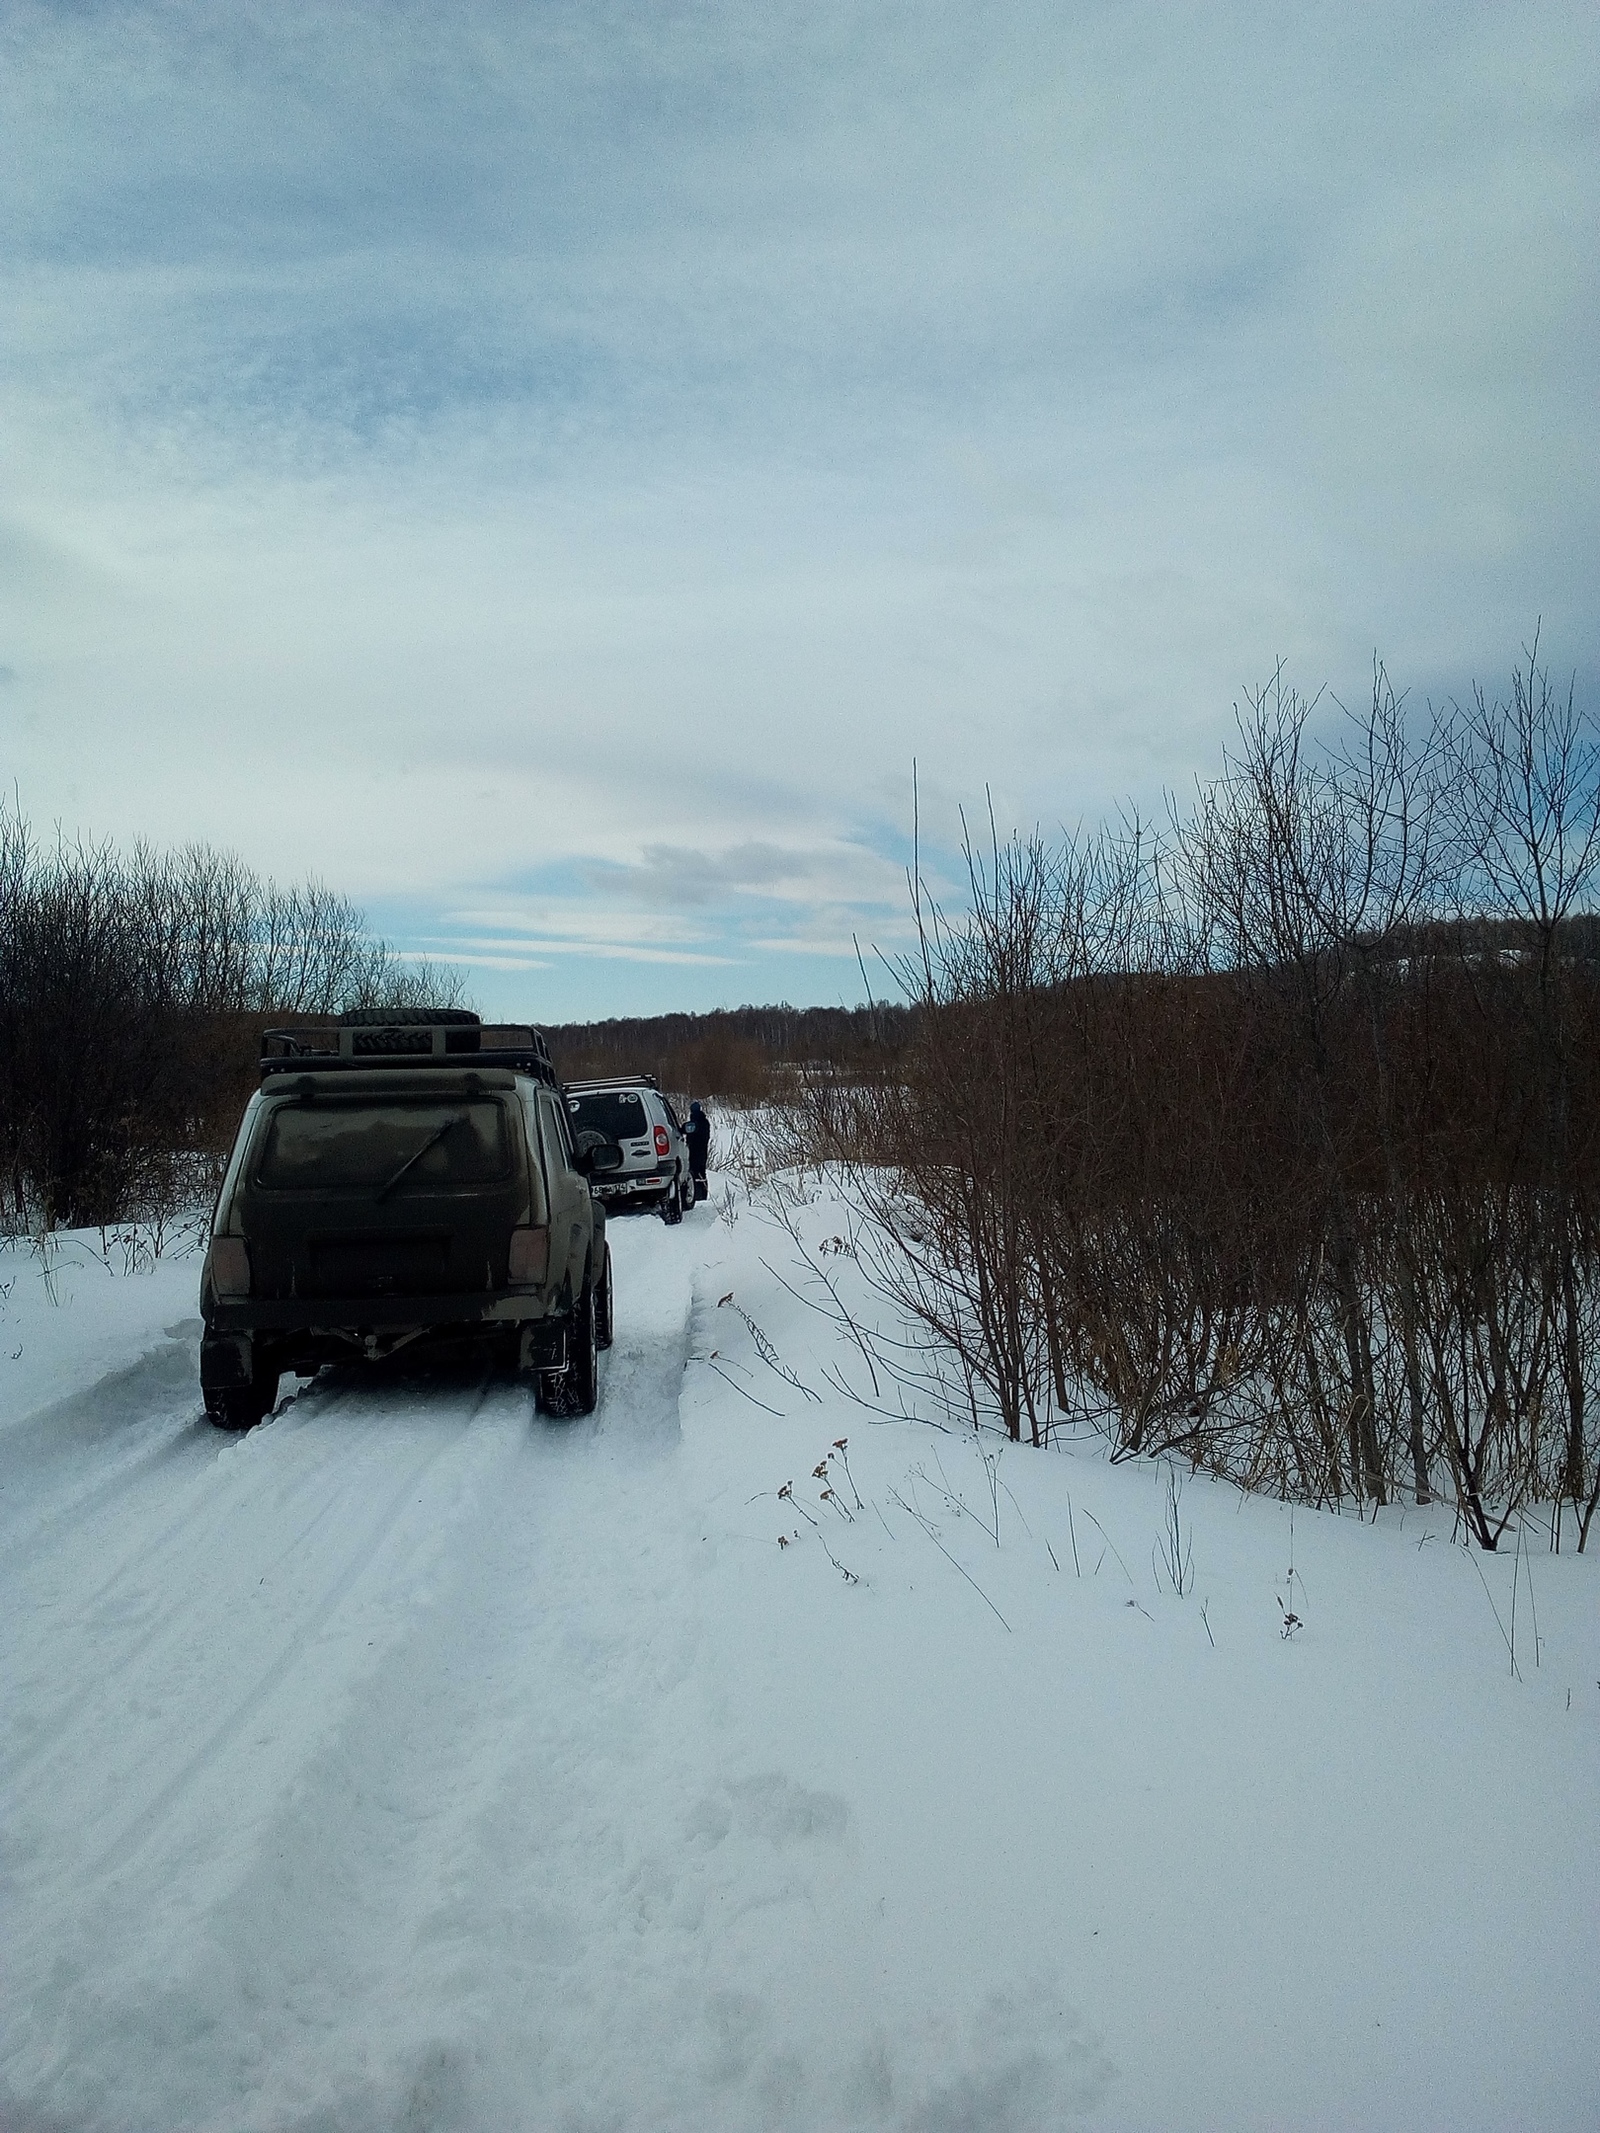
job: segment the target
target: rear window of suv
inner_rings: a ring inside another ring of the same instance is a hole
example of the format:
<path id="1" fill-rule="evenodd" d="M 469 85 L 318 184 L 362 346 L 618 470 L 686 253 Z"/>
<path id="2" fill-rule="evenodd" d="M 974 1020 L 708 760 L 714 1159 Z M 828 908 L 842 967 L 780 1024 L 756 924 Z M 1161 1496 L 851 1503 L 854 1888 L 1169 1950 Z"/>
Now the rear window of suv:
<path id="1" fill-rule="evenodd" d="M 446 1190 L 502 1179 L 511 1169 L 504 1114 L 495 1100 L 418 1099 L 381 1102 L 330 1099 L 279 1106 L 271 1116 L 255 1171 L 255 1182 L 268 1189 L 385 1188 L 402 1195 L 416 1189 Z"/>
<path id="2" fill-rule="evenodd" d="M 650 1123 L 642 1097 L 634 1091 L 604 1091 L 585 1094 L 567 1099 L 573 1130 L 596 1130 L 612 1142 L 644 1136 L 650 1131 Z"/>

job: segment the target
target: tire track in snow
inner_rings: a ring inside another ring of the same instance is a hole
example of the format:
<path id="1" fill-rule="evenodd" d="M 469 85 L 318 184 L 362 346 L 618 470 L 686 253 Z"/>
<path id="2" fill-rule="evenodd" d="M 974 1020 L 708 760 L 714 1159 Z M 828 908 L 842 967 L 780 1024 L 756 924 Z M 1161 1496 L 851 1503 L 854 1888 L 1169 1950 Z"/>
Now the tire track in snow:
<path id="1" fill-rule="evenodd" d="M 189 1475 L 177 1508 L 152 1530 L 140 1527 L 105 1571 L 101 1581 L 74 1604 L 77 1617 L 87 1619 L 133 1573 L 149 1584 L 165 1560 L 174 1556 L 192 1561 L 205 1534 L 196 1521 L 196 1506 L 216 1519 L 236 1511 L 242 1461 L 254 1485 L 259 1483 L 256 1461 L 266 1458 L 277 1488 L 273 1508 L 283 1510 L 293 1499 L 323 1486 L 332 1468 L 348 1479 L 352 1457 L 372 1458 L 365 1422 L 352 1447 L 348 1425 L 351 1414 L 366 1417 L 371 1410 L 365 1387 L 352 1402 L 350 1386 L 309 1385 L 284 1403 L 284 1411 L 244 1437 L 227 1437 L 200 1415 L 182 1434 L 178 1444 L 193 1439 L 202 1471 Z M 123 1514 L 118 1525 L 127 1525 L 132 1508 L 121 1500 L 131 1486 L 144 1483 L 178 1448 L 171 1440 L 144 1455 L 133 1470 L 104 1485 L 94 1509 L 108 1506 Z M 281 1481 L 277 1476 L 288 1440 L 330 1418 L 346 1429 L 345 1437 L 317 1434 L 318 1457 L 294 1461 Z M 60 1552 L 68 1558 L 88 1544 L 81 1530 L 92 1513 L 77 1505 L 60 1522 L 73 1528 L 73 1538 Z M 289 1540 L 285 1552 L 291 1552 L 315 1521 L 336 1505 L 337 1498 L 324 1493 L 308 1526 Z M 8 1573 L 18 1567 L 16 1557 L 8 1557 Z M 232 1482 L 235 1496 L 224 1493 Z"/>
<path id="2" fill-rule="evenodd" d="M 434 1468 L 463 1451 L 488 1389 L 481 1388 L 470 1413 L 433 1424 L 424 1450 L 371 1506 L 370 1470 L 391 1463 L 398 1439 L 380 1411 L 353 1444 L 341 1399 L 323 1409 L 329 1428 L 314 1457 L 270 1506 L 263 1501 L 275 1454 L 295 1445 L 296 1432 L 275 1448 L 270 1427 L 226 1449 L 199 1486 L 205 1493 L 165 1527 L 154 1550 L 132 1549 L 100 1589 L 101 1612 L 74 1611 L 75 1642 L 93 1649 L 93 1670 L 133 1721 L 117 1728 L 113 1756 L 139 1767 L 138 1736 L 152 1731 L 148 1718 L 171 1711 L 178 1723 L 190 1705 L 215 1699 L 217 1666 L 206 1662 L 220 1651 L 226 1711 L 158 1793 L 93 1857 L 92 1873 L 113 1871 L 281 1685 L 401 1524 L 410 1499 Z M 74 1698 L 64 1717 L 37 1737 L 11 1773 L 12 1799 L 24 1806 L 41 1773 L 94 1761 L 93 1738 L 107 1729 L 107 1698 Z M 268 1556 L 261 1555 L 264 1509 L 280 1514 L 316 1484 L 327 1492 L 314 1513 Z M 328 1528 L 330 1543 L 310 1594 L 298 1594 L 287 1617 L 278 1611 L 298 1556 L 319 1528 Z M 142 1562 L 150 1570 L 139 1591 L 138 1627 L 131 1638 L 102 1602 Z M 271 1653 L 241 1694 L 237 1686 L 237 1638 L 261 1639 L 264 1627 Z M 357 1507 L 360 1538 L 350 1549 L 351 1506 Z M 256 1596 L 266 1589 L 272 1613 L 265 1623 Z M 433 1529 L 424 1521 L 418 1541 L 431 1546 Z M 172 1607 L 172 1586 L 184 1586 L 183 1604 Z M 103 1800 L 92 1820 L 106 1819 Z"/>
<path id="3" fill-rule="evenodd" d="M 203 1463 L 213 1452 L 214 1430 L 201 1420 L 196 1343 L 174 1340 L 155 1348 L 130 1367 L 110 1374 L 93 1386 L 37 1412 L 0 1438 L 6 1485 L 0 1497 L 5 1523 L 5 1553 L 8 1572 L 57 1546 L 62 1533 L 97 1514 L 173 1462 Z M 59 1477 L 61 1487 L 38 1489 L 40 1476 Z M 86 1477 L 81 1462 L 99 1452 Z"/>
<path id="4" fill-rule="evenodd" d="M 405 1476 L 386 1501 L 376 1523 L 313 1608 L 295 1623 L 293 1633 L 275 1658 L 255 1678 L 222 1719 L 116 1839 L 90 1863 L 90 1874 L 101 1877 L 123 1866 L 193 1782 L 230 1744 L 260 1705 L 276 1691 L 301 1655 L 301 1649 L 328 1621 L 386 1543 L 420 1481 L 454 1449 L 442 1443 Z M 319 1514 L 305 1531 L 314 1530 L 325 1514 Z"/>
<path id="5" fill-rule="evenodd" d="M 684 1518 L 671 1493 L 693 1262 L 682 1231 L 618 1223 L 618 1323 L 596 1415 L 574 1423 L 534 1417 L 526 1392 L 480 1388 L 467 1414 L 451 1396 L 330 1387 L 213 1459 L 153 1538 L 123 1531 L 112 1576 L 98 1551 L 101 1649 L 82 1652 L 73 1673 L 94 1683 L 80 1727 L 29 1791 L 28 1821 L 59 1832 L 18 1883 L 13 2069 L 40 2106 L 72 2097 L 74 2124 L 120 2125 L 131 2092 L 151 2123 L 284 2124 L 290 2095 L 339 2124 L 367 2124 L 374 2099 L 432 2038 L 446 2065 L 487 1997 L 503 2009 L 506 1986 L 478 1978 L 478 1929 L 526 1983 L 561 1983 L 563 1923 L 552 1909 L 539 1955 L 541 1872 L 595 1873 L 602 1911 L 573 1929 L 628 1941 L 652 1878 L 635 1827 L 649 1791 L 661 1783 L 693 1792 L 679 1738 L 693 1691 L 694 1624 L 681 1611 Z M 188 1738 L 149 1706 L 199 1704 L 222 1689 L 222 1714 Z M 183 1593 L 171 1624 L 122 1619 L 135 1605 L 165 1604 Z M 124 1768 L 101 1774 L 109 1747 Z"/>
<path id="6" fill-rule="evenodd" d="M 635 1447 L 669 1448 L 679 1443 L 678 1397 L 689 1352 L 692 1297 L 692 1263 L 685 1252 L 662 1268 L 651 1267 L 651 1259 L 665 1256 L 649 1230 L 637 1237 L 611 1224 L 614 1259 L 621 1257 L 622 1271 L 651 1269 L 653 1296 L 632 1306 L 619 1289 L 617 1332 L 589 1434 L 602 1437 L 624 1430 Z M 688 1243 L 681 1226 L 668 1230 L 661 1224 L 670 1251 Z M 627 1219 L 632 1226 L 653 1218 L 635 1216 Z"/>
<path id="7" fill-rule="evenodd" d="M 229 1454 L 243 1447 L 219 1447 L 208 1423 L 211 1456 L 206 1474 L 186 1487 L 181 1508 L 154 1531 L 127 1543 L 98 1584 L 80 1598 L 72 1594 L 67 1634 L 78 1644 L 96 1643 L 101 1676 L 125 1681 L 154 1647 L 183 1641 L 193 1634 L 189 1617 L 172 1611 L 166 1592 L 165 1567 L 174 1556 L 204 1562 L 220 1553 L 214 1535 L 239 1515 L 238 1493 L 227 1486 L 232 1471 L 223 1464 Z M 99 1722 L 98 1708 L 74 1697 L 64 1718 L 55 1725 L 35 1729 L 32 1745 L 10 1769 L 13 1783 L 26 1779 L 54 1752 L 69 1743 L 74 1731 Z M 55 1597 L 67 1598 L 79 1561 L 101 1554 L 91 1535 L 74 1535 L 75 1544 L 63 1549 L 64 1562 L 57 1566 L 56 1594 L 25 1595 L 38 1608 L 47 1608 Z M 139 1578 L 138 1619 L 149 1626 L 127 1634 L 121 1612 L 106 1605 L 134 1575 Z"/>
<path id="8" fill-rule="evenodd" d="M 272 1433 L 276 1442 L 304 1423 L 290 1420 L 314 1392 L 326 1397 L 326 1388 L 308 1385 L 282 1403 L 284 1410 L 246 1438 L 228 1438 L 207 1419 L 200 1403 L 197 1346 L 161 1350 L 62 1404 L 63 1410 L 78 1410 L 105 1394 L 122 1410 L 124 1426 L 144 1434 L 165 1424 L 168 1433 L 115 1461 L 113 1473 L 56 1502 L 22 1539 L 7 1536 L 6 1563 L 8 1578 L 41 1554 L 70 1558 L 74 1547 L 82 1548 L 90 1522 L 107 1513 L 114 1532 L 134 1524 L 137 1535 L 112 1562 L 101 1583 L 78 1604 L 84 1612 L 99 1604 L 131 1569 L 147 1570 L 166 1550 L 190 1536 L 195 1491 L 207 1493 L 221 1463 Z M 171 1503 L 170 1479 L 164 1470 L 174 1464 L 184 1470 L 185 1486 L 177 1509 L 151 1531 L 136 1519 L 137 1506 L 129 1500 L 146 1489 L 159 1489 L 162 1504 Z M 176 1369 L 182 1409 L 158 1406 L 142 1414 L 130 1393 L 168 1389 Z"/>
<path id="9" fill-rule="evenodd" d="M 681 1737 L 694 1726 L 696 1622 L 682 1610 L 687 1522 L 667 1510 L 690 1304 L 689 1262 L 653 1224 L 629 1225 L 618 1262 L 650 1280 L 619 1296 L 618 1342 L 606 1360 L 598 1414 L 578 1423 L 540 1419 L 495 1466 L 477 1517 L 456 1535 L 449 1588 L 412 1638 L 355 1688 L 342 1717 L 255 1836 L 252 1864 L 176 1948 L 165 2030 L 198 2040 L 187 2061 L 171 2070 L 176 2116 L 202 2115 L 208 2084 L 251 2079 L 242 2056 L 229 2076 L 215 2065 L 243 2024 L 259 2037 L 275 2079 L 342 2126 L 404 2123 L 412 2063 L 457 2067 L 474 2030 L 522 2029 L 542 1992 L 558 1993 L 598 1939 L 626 1974 L 640 1963 L 659 1996 L 659 1942 L 648 1935 L 659 1877 L 641 1832 L 662 1789 L 689 1813 L 700 1791 Z M 277 2112 L 233 2115 L 232 2124 L 279 2124 Z M 525 2123 L 526 2098 L 495 2123 Z M 285 1920 L 310 1918 L 315 1932 L 285 1931 Z M 349 2047 L 360 2036 L 359 2076 Z"/>

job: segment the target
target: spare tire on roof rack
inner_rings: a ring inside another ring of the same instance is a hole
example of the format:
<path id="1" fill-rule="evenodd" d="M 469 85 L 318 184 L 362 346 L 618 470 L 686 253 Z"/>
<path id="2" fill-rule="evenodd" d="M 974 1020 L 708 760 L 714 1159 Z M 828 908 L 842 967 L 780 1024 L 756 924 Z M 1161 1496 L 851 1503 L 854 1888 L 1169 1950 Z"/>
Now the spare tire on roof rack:
<path id="1" fill-rule="evenodd" d="M 370 1007 L 347 1010 L 333 1018 L 339 1027 L 407 1027 L 445 1025 L 458 1026 L 478 1026 L 482 1018 L 475 1012 L 461 1009 L 417 1007 Z"/>
<path id="2" fill-rule="evenodd" d="M 297 1027 L 265 1030 L 260 1061 L 263 1077 L 287 1071 L 398 1067 L 477 1064 L 507 1066 L 529 1073 L 553 1087 L 559 1086 L 543 1032 L 529 1024 L 484 1024 L 476 1013 L 460 1009 L 370 1008 L 307 1019 Z"/>
<path id="3" fill-rule="evenodd" d="M 352 1010 L 339 1017 L 338 1028 L 349 1033 L 339 1048 L 352 1056 L 379 1057 L 476 1053 L 481 1046 L 480 1019 L 476 1014 L 457 1010 L 432 1011 L 415 1009 L 383 1010 Z"/>

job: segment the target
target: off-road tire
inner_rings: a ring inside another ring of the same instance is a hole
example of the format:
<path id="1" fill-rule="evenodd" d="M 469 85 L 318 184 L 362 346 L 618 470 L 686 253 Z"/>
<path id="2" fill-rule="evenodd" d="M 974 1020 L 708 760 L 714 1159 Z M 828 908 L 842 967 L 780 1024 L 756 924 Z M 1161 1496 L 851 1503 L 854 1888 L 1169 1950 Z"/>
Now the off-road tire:
<path id="1" fill-rule="evenodd" d="M 684 1212 L 680 1182 L 675 1178 L 670 1189 L 661 1203 L 662 1220 L 669 1226 L 674 1226 L 682 1222 Z"/>
<path id="2" fill-rule="evenodd" d="M 596 1345 L 599 1350 L 609 1349 L 613 1345 L 614 1331 L 614 1295 L 612 1262 L 609 1244 L 605 1248 L 603 1275 L 596 1292 Z"/>
<path id="3" fill-rule="evenodd" d="M 592 1414 L 598 1402 L 598 1352 L 596 1299 L 593 1285 L 587 1283 L 572 1313 L 567 1340 L 568 1364 L 563 1372 L 541 1372 L 538 1383 L 537 1402 L 540 1409 L 553 1417 L 570 1418 Z"/>
<path id="4" fill-rule="evenodd" d="M 568 1344 L 567 1399 L 569 1412 L 575 1415 L 588 1415 L 594 1411 L 598 1400 L 598 1328 L 595 1290 L 592 1283 L 587 1283 L 574 1311 Z"/>
<path id="5" fill-rule="evenodd" d="M 395 1007 L 346 1010 L 336 1018 L 340 1027 L 413 1027 L 442 1025 L 461 1027 L 479 1025 L 480 1017 L 473 1011 L 459 1009 Z"/>
<path id="6" fill-rule="evenodd" d="M 234 1388 L 207 1388 L 204 1392 L 205 1411 L 209 1420 L 220 1429 L 232 1432 L 243 1432 L 258 1425 L 276 1405 L 280 1376 L 277 1371 L 264 1372 L 257 1370 L 250 1386 Z"/>

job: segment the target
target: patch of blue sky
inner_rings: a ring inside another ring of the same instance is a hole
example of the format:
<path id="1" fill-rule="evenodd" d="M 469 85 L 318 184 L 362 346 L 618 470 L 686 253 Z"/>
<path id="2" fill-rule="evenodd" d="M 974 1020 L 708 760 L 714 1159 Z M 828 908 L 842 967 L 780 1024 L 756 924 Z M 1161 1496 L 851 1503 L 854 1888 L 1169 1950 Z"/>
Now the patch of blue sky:
<path id="1" fill-rule="evenodd" d="M 867 983 L 881 995 L 893 985 L 887 966 L 910 944 L 911 910 L 906 868 L 912 844 L 885 825 L 881 833 L 825 843 L 746 840 L 720 846 L 654 845 L 635 863 L 592 861 L 529 868 L 451 900 L 388 895 L 368 903 L 369 921 L 405 953 L 453 965 L 464 973 L 469 989 L 501 1004 L 534 971 L 551 1020 L 627 1010 L 615 1003 L 646 983 L 653 996 L 701 1009 L 795 996 L 854 1002 L 865 996 L 861 962 L 869 964 Z M 924 872 L 944 892 L 955 882 L 956 854 L 924 850 Z"/>

